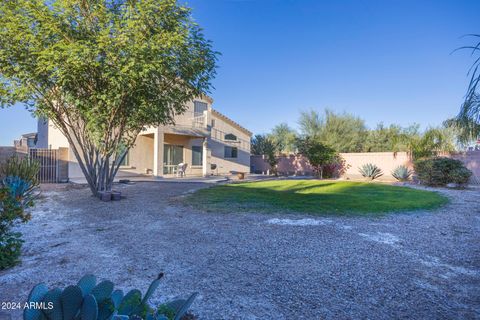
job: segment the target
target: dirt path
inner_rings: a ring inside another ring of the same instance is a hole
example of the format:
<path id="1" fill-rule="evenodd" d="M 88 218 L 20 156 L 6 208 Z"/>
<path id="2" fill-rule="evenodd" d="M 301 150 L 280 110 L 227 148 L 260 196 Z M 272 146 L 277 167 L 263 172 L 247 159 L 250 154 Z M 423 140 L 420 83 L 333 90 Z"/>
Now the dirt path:
<path id="1" fill-rule="evenodd" d="M 151 302 L 158 303 L 168 298 L 196 291 L 200 293 L 192 311 L 203 319 L 225 319 L 412 318 L 480 318 L 480 190 L 455 191 L 443 190 L 451 199 L 451 204 L 433 212 L 419 212 L 389 215 L 383 218 L 343 218 L 294 215 L 227 214 L 205 213 L 178 205 L 172 198 L 204 185 L 171 183 L 140 183 L 121 187 L 128 197 L 120 202 L 102 203 L 91 199 L 87 188 L 44 192 L 45 197 L 34 210 L 32 221 L 21 227 L 25 239 L 23 264 L 0 273 L 0 301 L 24 301 L 32 285 L 43 281 L 52 286 L 67 286 L 88 272 L 113 281 L 117 286 L 126 290 L 137 287 L 144 291 L 152 279 L 161 271 L 166 273 L 165 280 Z M 18 312 L 13 312 L 14 318 L 20 317 Z"/>

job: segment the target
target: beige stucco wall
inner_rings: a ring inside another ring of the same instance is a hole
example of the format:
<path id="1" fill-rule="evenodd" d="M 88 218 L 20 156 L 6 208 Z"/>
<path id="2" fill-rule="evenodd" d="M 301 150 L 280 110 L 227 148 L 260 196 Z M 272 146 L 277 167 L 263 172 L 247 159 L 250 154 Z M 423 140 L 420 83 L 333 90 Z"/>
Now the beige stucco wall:
<path id="1" fill-rule="evenodd" d="M 153 170 L 153 163 L 154 159 L 153 155 L 154 143 L 154 134 L 149 134 L 147 135 L 139 135 L 136 140 L 134 147 L 129 150 L 128 159 L 129 157 L 128 165 L 135 169 L 140 173 L 146 173 L 146 170 Z"/>
<path id="2" fill-rule="evenodd" d="M 70 149 L 69 147 L 68 162 L 68 166 L 69 178 L 83 178 L 84 176 L 74 154 L 71 147 Z"/>
<path id="3" fill-rule="evenodd" d="M 208 147 L 211 151 L 211 156 L 210 163 L 217 165 L 217 174 L 228 174 L 232 171 L 246 172 L 250 172 L 250 135 L 233 125 L 222 117 L 212 114 L 211 118 L 214 122 L 213 126 L 211 129 L 211 136 L 208 141 Z M 238 154 L 237 158 L 224 158 L 224 152 L 225 146 L 238 147 Z M 224 139 L 225 134 L 229 134 L 231 133 L 238 137 L 236 142 L 228 141 Z"/>
<path id="4" fill-rule="evenodd" d="M 41 118 L 38 120 L 37 127 L 38 134 L 37 139 L 37 148 L 44 148 L 57 149 L 62 147 L 66 148 L 70 146 L 67 139 L 61 132 L 53 123 L 50 119 L 46 120 Z"/>

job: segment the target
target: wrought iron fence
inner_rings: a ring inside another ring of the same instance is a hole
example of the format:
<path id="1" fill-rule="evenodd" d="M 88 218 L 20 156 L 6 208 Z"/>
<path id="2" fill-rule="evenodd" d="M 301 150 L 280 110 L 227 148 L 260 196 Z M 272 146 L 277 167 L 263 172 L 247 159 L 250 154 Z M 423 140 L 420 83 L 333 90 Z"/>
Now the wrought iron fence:
<path id="1" fill-rule="evenodd" d="M 58 149 L 50 149 L 30 148 L 29 151 L 29 155 L 31 160 L 38 161 L 40 164 L 40 169 L 38 175 L 38 179 L 40 183 L 59 183 L 59 161 Z"/>

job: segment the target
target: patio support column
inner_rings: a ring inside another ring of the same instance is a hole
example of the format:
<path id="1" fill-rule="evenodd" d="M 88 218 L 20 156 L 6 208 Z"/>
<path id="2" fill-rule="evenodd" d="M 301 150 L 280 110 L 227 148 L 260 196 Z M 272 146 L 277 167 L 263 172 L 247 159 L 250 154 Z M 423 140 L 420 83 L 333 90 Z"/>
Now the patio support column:
<path id="1" fill-rule="evenodd" d="M 202 173 L 204 177 L 208 176 L 209 172 L 208 153 L 208 142 L 207 138 L 204 138 L 202 148 Z"/>
<path id="2" fill-rule="evenodd" d="M 163 146 L 164 144 L 164 133 L 159 129 L 161 128 L 157 128 L 156 132 L 154 134 L 154 152 L 153 175 L 159 177 L 163 176 L 163 160 L 164 154 L 163 156 L 164 150 Z"/>

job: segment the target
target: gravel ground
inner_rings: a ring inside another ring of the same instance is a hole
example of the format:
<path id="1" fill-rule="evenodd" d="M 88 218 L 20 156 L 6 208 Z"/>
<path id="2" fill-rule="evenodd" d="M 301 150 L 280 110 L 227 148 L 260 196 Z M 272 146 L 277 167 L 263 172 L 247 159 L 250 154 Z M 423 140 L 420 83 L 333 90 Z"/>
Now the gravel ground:
<path id="1" fill-rule="evenodd" d="M 138 183 L 134 185 L 119 186 L 128 197 L 119 202 L 103 203 L 92 199 L 87 188 L 57 187 L 43 192 L 44 197 L 35 208 L 30 222 L 20 227 L 26 241 L 21 265 L 0 273 L 0 301 L 24 302 L 32 285 L 44 281 L 50 286 L 65 286 L 74 282 L 87 272 L 112 280 L 120 288 L 126 290 L 136 287 L 145 291 L 149 283 L 161 270 L 166 273 L 165 279 L 151 302 L 155 304 L 170 298 L 196 291 L 200 293 L 191 310 L 202 319 L 380 319 L 403 318 L 434 319 L 480 319 L 480 189 L 463 190 L 439 190 L 451 198 L 451 203 L 437 211 L 393 214 L 381 218 L 329 217 L 277 214 L 227 214 L 203 213 L 194 208 L 180 206 L 179 194 L 205 186 L 201 184 L 171 183 Z M 20 311 L 10 311 L 14 319 L 20 318 Z"/>

